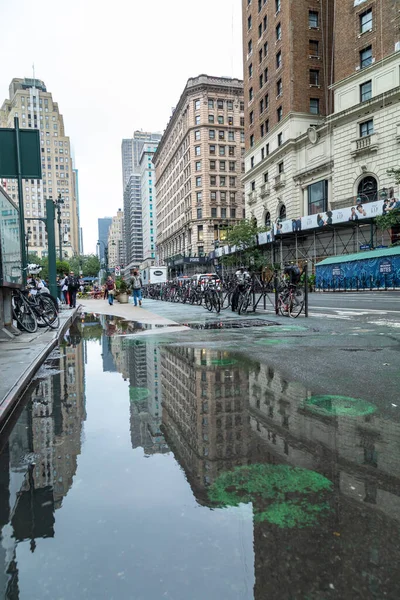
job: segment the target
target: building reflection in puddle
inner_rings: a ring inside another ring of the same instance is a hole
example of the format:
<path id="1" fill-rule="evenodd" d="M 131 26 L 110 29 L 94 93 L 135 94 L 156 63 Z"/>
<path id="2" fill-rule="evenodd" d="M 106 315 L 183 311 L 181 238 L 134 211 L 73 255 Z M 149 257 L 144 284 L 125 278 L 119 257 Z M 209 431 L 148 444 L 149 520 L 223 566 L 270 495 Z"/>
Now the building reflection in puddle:
<path id="1" fill-rule="evenodd" d="M 223 480 L 222 474 L 239 467 L 238 476 L 251 470 L 246 465 L 287 465 L 298 476 L 297 468 L 328 483 L 329 494 L 324 494 L 325 503 L 311 507 L 319 517 L 306 523 L 290 515 L 281 527 L 257 517 L 257 506 L 260 502 L 259 481 L 249 482 L 254 489 L 253 504 L 254 524 L 255 580 L 254 596 L 258 600 L 266 598 L 400 597 L 400 583 L 393 569 L 400 556 L 398 546 L 400 507 L 400 424 L 379 417 L 379 412 L 359 417 L 317 414 L 304 402 L 313 394 L 300 384 L 290 382 L 269 366 L 246 360 L 241 356 L 198 347 L 165 346 L 162 351 L 161 372 L 163 411 L 163 430 L 166 440 L 185 472 L 198 503 L 214 508 L 209 496 L 214 484 Z M 286 496 L 292 499 L 299 495 L 296 487 L 287 491 Z M 304 508 L 307 495 L 297 501 Z M 237 493 L 245 495 L 241 483 Z"/>
<path id="2" fill-rule="evenodd" d="M 21 404 L 22 411 L 8 438 L 5 432 L 2 437 L 0 494 L 1 559 L 3 566 L 0 570 L 0 594 L 2 598 L 13 600 L 19 599 L 18 580 L 18 565 L 16 559 L 16 551 L 18 543 L 29 542 L 31 553 L 35 552 L 38 538 L 54 537 L 55 512 L 59 509 L 72 486 L 77 467 L 77 458 L 81 451 L 81 434 L 83 422 L 86 418 L 84 365 L 85 361 L 85 347 L 77 327 L 73 326 L 66 333 L 60 348 L 45 362 L 52 374 L 39 379 L 30 388 Z"/>

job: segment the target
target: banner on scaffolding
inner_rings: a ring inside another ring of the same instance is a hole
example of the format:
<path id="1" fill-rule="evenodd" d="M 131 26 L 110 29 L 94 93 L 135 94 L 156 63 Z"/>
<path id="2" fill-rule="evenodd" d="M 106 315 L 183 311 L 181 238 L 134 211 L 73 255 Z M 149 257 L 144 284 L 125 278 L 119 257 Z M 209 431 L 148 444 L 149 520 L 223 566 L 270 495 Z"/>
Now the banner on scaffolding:
<path id="1" fill-rule="evenodd" d="M 284 235 L 290 233 L 294 233 L 312 229 L 322 229 L 334 225 L 349 222 L 358 222 L 366 219 L 370 219 L 381 215 L 385 215 L 395 208 L 400 208 L 400 201 L 396 198 L 389 198 L 365 204 L 358 203 L 353 206 L 344 208 L 306 216 L 295 219 L 288 219 L 274 225 L 274 235 Z"/>

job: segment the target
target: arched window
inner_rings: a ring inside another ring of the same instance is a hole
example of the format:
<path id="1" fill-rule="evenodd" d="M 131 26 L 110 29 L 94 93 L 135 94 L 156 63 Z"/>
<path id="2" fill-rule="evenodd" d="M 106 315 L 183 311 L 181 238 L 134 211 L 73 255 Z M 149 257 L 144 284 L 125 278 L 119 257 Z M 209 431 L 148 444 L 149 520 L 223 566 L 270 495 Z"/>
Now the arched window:
<path id="1" fill-rule="evenodd" d="M 265 227 L 270 228 L 271 226 L 271 217 L 270 212 L 267 212 L 265 216 Z"/>
<path id="2" fill-rule="evenodd" d="M 279 215 L 279 219 L 282 221 L 286 220 L 286 206 L 283 204 L 280 208 Z"/>
<path id="3" fill-rule="evenodd" d="M 367 202 L 371 202 L 377 200 L 377 183 L 376 179 L 372 176 L 365 176 L 360 182 L 358 186 L 358 195 L 363 203 Z"/>

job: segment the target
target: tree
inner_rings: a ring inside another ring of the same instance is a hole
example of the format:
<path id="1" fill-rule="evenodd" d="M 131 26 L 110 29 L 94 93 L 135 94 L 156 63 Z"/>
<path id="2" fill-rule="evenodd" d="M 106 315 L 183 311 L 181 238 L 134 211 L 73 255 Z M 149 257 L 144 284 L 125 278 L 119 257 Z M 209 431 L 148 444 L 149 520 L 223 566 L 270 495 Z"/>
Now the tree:
<path id="1" fill-rule="evenodd" d="M 84 277 L 96 277 L 100 269 L 100 262 L 97 256 L 93 254 L 88 255 L 84 255 L 76 256 L 70 259 L 70 266 L 72 270 L 76 273 L 80 273 L 81 270 Z"/>
<path id="2" fill-rule="evenodd" d="M 257 234 L 267 230 L 263 227 L 258 227 L 255 219 L 246 219 L 227 229 L 226 242 L 231 248 L 236 247 L 235 253 L 222 258 L 223 264 L 231 266 L 241 264 L 257 269 L 261 268 L 264 264 L 263 254 L 258 247 L 257 242 Z"/>
<path id="3" fill-rule="evenodd" d="M 393 227 L 400 225 L 400 209 L 398 208 L 389 211 L 386 215 L 376 217 L 376 223 L 378 228 L 382 231 L 389 230 Z M 397 185 L 400 185 L 400 168 L 392 168 L 387 170 L 387 174 L 393 176 Z"/>

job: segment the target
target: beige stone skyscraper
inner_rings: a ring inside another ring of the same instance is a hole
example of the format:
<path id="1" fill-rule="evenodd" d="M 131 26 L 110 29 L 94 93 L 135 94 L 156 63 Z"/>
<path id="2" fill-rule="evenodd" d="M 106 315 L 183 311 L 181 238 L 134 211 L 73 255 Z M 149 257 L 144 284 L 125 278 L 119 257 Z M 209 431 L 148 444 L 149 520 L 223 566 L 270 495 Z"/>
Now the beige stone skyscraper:
<path id="1" fill-rule="evenodd" d="M 53 101 L 52 95 L 41 80 L 25 78 L 13 78 L 9 88 L 9 98 L 4 101 L 0 111 L 0 127 L 14 128 L 14 117 L 18 116 L 21 129 L 40 129 L 42 169 L 42 180 L 23 180 L 25 218 L 45 217 L 45 199 L 52 197 L 55 201 L 60 194 L 64 201 L 62 208 L 62 245 L 64 257 L 69 257 L 79 252 L 79 229 L 78 206 L 76 197 L 77 189 L 69 138 L 65 133 L 63 117 L 59 110 L 58 103 Z M 28 240 L 30 252 L 37 254 L 40 258 L 47 255 L 47 236 L 44 223 L 40 221 L 29 221 L 25 228 L 32 230 Z M 18 202 L 18 191 L 17 180 L 2 179 L 1 184 L 7 191 L 14 201 Z M 57 222 L 56 227 L 56 245 L 59 246 Z"/>
<path id="2" fill-rule="evenodd" d="M 201 75 L 189 79 L 166 128 L 153 160 L 156 170 L 157 257 L 160 264 L 167 264 L 173 269 L 177 268 L 187 273 L 206 262 L 208 254 L 226 240 L 226 229 L 244 217 L 244 203 L 242 182 L 244 146 L 244 116 L 243 81 L 236 79 Z"/>
<path id="3" fill-rule="evenodd" d="M 113 217 L 108 236 L 108 264 L 109 268 L 113 269 L 117 266 L 124 264 L 124 214 L 122 210 L 118 209 L 117 215 Z"/>

